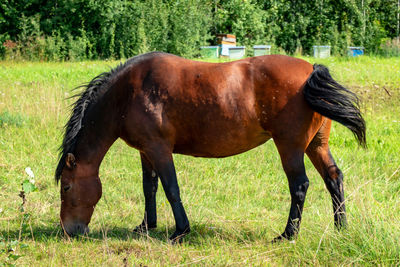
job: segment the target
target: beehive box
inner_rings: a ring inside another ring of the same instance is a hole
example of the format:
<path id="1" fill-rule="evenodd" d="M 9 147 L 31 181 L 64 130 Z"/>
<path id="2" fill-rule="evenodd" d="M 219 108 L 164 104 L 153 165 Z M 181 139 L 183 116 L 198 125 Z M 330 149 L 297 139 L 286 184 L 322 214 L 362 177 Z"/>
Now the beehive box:
<path id="1" fill-rule="evenodd" d="M 201 48 L 200 46 L 200 51 L 201 57 L 206 58 L 218 58 L 219 56 L 219 50 L 220 50 L 219 46 L 202 46 Z"/>
<path id="2" fill-rule="evenodd" d="M 319 58 L 326 58 L 330 57 L 331 47 L 332 46 L 313 46 L 314 57 Z"/>
<path id="3" fill-rule="evenodd" d="M 348 55 L 354 57 L 361 56 L 359 55 L 364 55 L 364 47 L 348 47 Z"/>
<path id="4" fill-rule="evenodd" d="M 271 45 L 255 45 L 254 47 L 253 45 L 254 56 L 270 55 L 271 53 Z"/>
<path id="5" fill-rule="evenodd" d="M 217 44 L 221 45 L 222 44 L 236 45 L 236 36 L 231 34 L 218 34 L 216 35 L 217 39 Z"/>
<path id="6" fill-rule="evenodd" d="M 216 39 L 217 39 L 217 43 L 220 48 L 220 55 L 228 57 L 229 55 L 229 48 L 234 47 L 236 47 L 236 36 L 231 34 L 217 34 Z"/>
<path id="7" fill-rule="evenodd" d="M 232 59 L 236 59 L 243 58 L 245 55 L 245 46 L 237 46 L 233 47 L 229 47 L 229 58 Z"/>

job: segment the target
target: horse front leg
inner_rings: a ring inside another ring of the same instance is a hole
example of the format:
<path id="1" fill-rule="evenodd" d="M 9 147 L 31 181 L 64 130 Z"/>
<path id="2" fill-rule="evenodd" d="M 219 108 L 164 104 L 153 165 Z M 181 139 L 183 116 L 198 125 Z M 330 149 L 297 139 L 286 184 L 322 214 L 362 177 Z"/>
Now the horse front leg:
<path id="1" fill-rule="evenodd" d="M 141 159 L 143 178 L 143 190 L 145 198 L 145 209 L 144 218 L 141 224 L 137 226 L 134 230 L 134 232 L 142 233 L 146 233 L 149 229 L 153 229 L 157 227 L 156 199 L 156 195 L 158 187 L 158 176 L 154 169 L 152 165 L 143 153 L 140 153 Z"/>
<path id="2" fill-rule="evenodd" d="M 188 219 L 181 200 L 179 187 L 178 185 L 176 173 L 172 156 L 172 153 L 167 150 L 161 148 L 157 148 L 157 150 L 152 150 L 145 152 L 147 156 L 152 163 L 155 168 L 157 173 L 160 177 L 161 182 L 167 198 L 171 206 L 173 213 L 176 225 L 176 231 L 168 238 L 174 243 L 182 241 L 182 237 L 186 235 L 190 232 L 190 228 Z"/>
<path id="3" fill-rule="evenodd" d="M 290 193 L 291 197 L 291 205 L 288 219 L 287 224 L 283 233 L 272 241 L 276 242 L 283 239 L 292 239 L 296 237 L 298 233 L 301 221 L 303 208 L 305 200 L 307 190 L 309 186 L 309 181 L 307 176 L 306 176 L 304 164 L 304 153 L 303 151 L 288 149 L 286 146 L 280 147 L 278 142 L 277 146 L 279 152 L 281 156 L 282 164 L 288 180 Z"/>

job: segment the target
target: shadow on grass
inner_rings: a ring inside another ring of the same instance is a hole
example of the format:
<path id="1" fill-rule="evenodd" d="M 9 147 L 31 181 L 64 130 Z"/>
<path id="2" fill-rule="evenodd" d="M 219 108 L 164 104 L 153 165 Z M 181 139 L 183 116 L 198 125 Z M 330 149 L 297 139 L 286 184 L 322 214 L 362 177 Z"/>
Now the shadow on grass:
<path id="1" fill-rule="evenodd" d="M 191 228 L 191 233 L 184 238 L 184 242 L 193 245 L 200 245 L 209 240 L 220 240 L 239 243 L 245 243 L 257 241 L 262 241 L 267 243 L 272 240 L 272 237 L 266 236 L 265 231 L 260 231 L 252 230 L 244 227 L 233 229 L 226 229 L 206 224 L 194 224 Z M 91 230 L 87 236 L 80 236 L 72 238 L 84 242 L 88 241 L 117 240 L 125 241 L 132 240 L 148 239 L 168 243 L 168 236 L 174 232 L 174 227 L 160 227 L 149 231 L 143 234 L 134 233 L 132 228 L 112 226 L 106 227 L 99 230 Z M 62 240 L 68 240 L 69 238 L 65 236 L 62 230 L 59 226 L 42 226 L 33 226 L 22 230 L 21 234 L 19 230 L 0 230 L 0 236 L 5 240 L 18 240 L 20 236 L 22 240 L 28 241 L 43 242 Z"/>

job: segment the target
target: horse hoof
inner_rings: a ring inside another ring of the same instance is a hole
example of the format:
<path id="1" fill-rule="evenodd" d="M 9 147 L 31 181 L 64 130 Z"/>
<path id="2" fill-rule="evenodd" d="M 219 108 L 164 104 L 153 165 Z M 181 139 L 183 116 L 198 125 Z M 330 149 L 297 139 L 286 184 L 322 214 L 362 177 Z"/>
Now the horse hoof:
<path id="1" fill-rule="evenodd" d="M 293 235 L 289 235 L 285 233 L 282 234 L 272 240 L 271 243 L 275 244 L 276 243 L 287 241 L 289 241 L 289 243 L 295 243 L 295 236 Z"/>
<path id="2" fill-rule="evenodd" d="M 175 231 L 169 238 L 169 242 L 174 245 L 177 244 L 181 244 L 183 240 L 183 237 L 190 233 L 190 228 L 187 228 L 183 231 Z"/>
<path id="3" fill-rule="evenodd" d="M 274 238 L 271 242 L 273 244 L 280 243 L 278 242 L 282 242 L 287 239 L 281 235 L 278 235 L 280 236 Z"/>
<path id="4" fill-rule="evenodd" d="M 156 228 L 156 227 L 155 223 L 154 225 L 149 225 L 143 222 L 142 223 L 134 228 L 133 232 L 135 233 L 142 234 L 146 234 L 148 231 Z"/>

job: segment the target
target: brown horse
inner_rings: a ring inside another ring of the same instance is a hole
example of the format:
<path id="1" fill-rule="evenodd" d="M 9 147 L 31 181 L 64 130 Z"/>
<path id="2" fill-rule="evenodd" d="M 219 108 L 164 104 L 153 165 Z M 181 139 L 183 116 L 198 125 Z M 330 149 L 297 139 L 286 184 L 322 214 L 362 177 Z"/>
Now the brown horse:
<path id="1" fill-rule="evenodd" d="M 286 228 L 278 239 L 295 237 L 299 229 L 303 207 L 309 182 L 305 172 L 304 157 L 306 153 L 324 180 L 332 198 L 335 224 L 338 228 L 346 224 L 342 173 L 336 165 L 329 149 L 328 142 L 332 119 L 344 125 L 353 132 L 361 145 L 365 146 L 365 123 L 359 111 L 357 97 L 332 79 L 327 68 L 320 65 L 312 65 L 300 59 L 278 55 L 254 57 L 233 62 L 216 64 L 192 61 L 164 53 L 154 52 L 132 58 L 109 72 L 101 74 L 88 83 L 74 106 L 70 120 L 66 125 L 66 130 L 55 175 L 57 181 L 61 180 L 61 224 L 66 233 L 71 235 L 87 233 L 90 220 L 96 204 L 101 197 L 102 189 L 99 177 L 99 167 L 105 154 L 117 138 L 121 138 L 130 146 L 140 151 L 143 174 L 143 186 L 145 201 L 144 221 L 134 230 L 139 231 L 157 227 L 156 196 L 159 177 L 172 209 L 176 224 L 176 230 L 169 239 L 176 241 L 190 231 L 189 222 L 182 204 L 173 160 L 172 153 L 217 158 L 230 156 L 244 152 L 260 145 L 273 138 L 280 155 L 283 167 L 288 179 L 291 197 L 291 206 Z"/>

